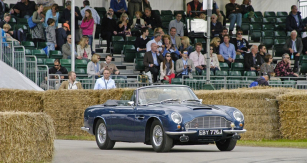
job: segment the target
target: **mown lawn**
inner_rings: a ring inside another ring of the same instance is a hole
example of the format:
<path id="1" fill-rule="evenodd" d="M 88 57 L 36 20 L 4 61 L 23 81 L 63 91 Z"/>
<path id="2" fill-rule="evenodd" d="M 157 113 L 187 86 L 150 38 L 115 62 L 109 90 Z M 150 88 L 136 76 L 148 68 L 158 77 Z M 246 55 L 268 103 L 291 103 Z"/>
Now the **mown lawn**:
<path id="1" fill-rule="evenodd" d="M 292 140 L 281 139 L 277 140 L 261 140 L 257 141 L 243 140 L 239 140 L 237 143 L 237 145 L 242 146 L 246 146 L 265 147 L 274 147 L 293 148 L 307 148 L 307 139 L 301 140 Z M 95 140 L 95 136 L 57 136 L 57 139 L 72 140 Z"/>

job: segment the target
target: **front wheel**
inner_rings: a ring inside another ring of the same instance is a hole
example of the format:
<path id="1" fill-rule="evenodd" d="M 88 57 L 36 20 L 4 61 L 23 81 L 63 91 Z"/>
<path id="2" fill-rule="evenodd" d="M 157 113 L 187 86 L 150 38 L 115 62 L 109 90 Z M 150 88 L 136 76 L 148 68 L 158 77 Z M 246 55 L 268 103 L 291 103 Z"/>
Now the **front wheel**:
<path id="1" fill-rule="evenodd" d="M 95 134 L 96 142 L 99 148 L 102 149 L 112 149 L 114 147 L 115 143 L 115 141 L 113 141 L 109 138 L 106 126 L 103 120 L 101 119 L 99 120 L 98 121 L 96 125 Z"/>
<path id="2" fill-rule="evenodd" d="M 232 138 L 229 138 L 231 139 L 221 140 L 216 142 L 216 144 L 217 148 L 221 151 L 230 151 L 234 149 L 236 145 L 237 140 Z"/>
<path id="3" fill-rule="evenodd" d="M 159 121 L 157 120 L 156 120 L 152 123 L 151 128 L 151 134 L 150 132 L 151 139 L 150 139 L 154 150 L 157 152 L 166 152 L 170 151 L 170 150 L 173 146 L 173 140 L 164 132 L 163 127 Z"/>

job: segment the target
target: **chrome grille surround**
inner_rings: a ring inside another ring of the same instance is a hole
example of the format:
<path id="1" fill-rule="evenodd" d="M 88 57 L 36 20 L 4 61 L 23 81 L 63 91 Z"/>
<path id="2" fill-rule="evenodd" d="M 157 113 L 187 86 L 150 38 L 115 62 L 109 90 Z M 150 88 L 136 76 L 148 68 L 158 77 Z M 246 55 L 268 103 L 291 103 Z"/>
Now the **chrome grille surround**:
<path id="1" fill-rule="evenodd" d="M 191 121 L 186 123 L 185 126 L 186 130 L 191 129 L 203 129 L 220 128 L 230 128 L 231 121 L 227 120 L 223 117 L 219 116 L 205 116 L 203 117 L 199 117 L 195 118 Z"/>

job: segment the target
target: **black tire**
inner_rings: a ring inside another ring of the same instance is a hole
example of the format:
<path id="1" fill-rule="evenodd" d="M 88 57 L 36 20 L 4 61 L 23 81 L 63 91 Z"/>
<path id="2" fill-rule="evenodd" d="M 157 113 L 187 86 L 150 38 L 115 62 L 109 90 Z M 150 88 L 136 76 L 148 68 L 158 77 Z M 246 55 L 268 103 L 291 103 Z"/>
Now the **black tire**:
<path id="1" fill-rule="evenodd" d="M 150 140 L 154 150 L 157 152 L 166 152 L 170 151 L 173 146 L 173 139 L 171 138 L 164 132 L 163 127 L 159 121 L 158 120 L 154 120 L 151 126 L 150 135 Z M 155 135 L 159 134 L 159 138 L 155 137 L 154 138 L 154 133 Z M 157 131 L 161 130 L 160 131 L 160 132 Z M 161 139 L 162 137 L 162 141 Z"/>
<path id="2" fill-rule="evenodd" d="M 104 149 L 108 150 L 113 148 L 115 144 L 115 141 L 113 141 L 109 138 L 106 125 L 105 124 L 103 120 L 101 118 L 99 121 L 98 119 L 95 130 L 95 134 L 96 142 L 98 146 L 100 149 Z"/>
<path id="3" fill-rule="evenodd" d="M 231 139 L 221 140 L 216 142 L 216 144 L 217 148 L 221 151 L 231 151 L 235 148 L 237 140 L 235 139 L 229 138 Z"/>

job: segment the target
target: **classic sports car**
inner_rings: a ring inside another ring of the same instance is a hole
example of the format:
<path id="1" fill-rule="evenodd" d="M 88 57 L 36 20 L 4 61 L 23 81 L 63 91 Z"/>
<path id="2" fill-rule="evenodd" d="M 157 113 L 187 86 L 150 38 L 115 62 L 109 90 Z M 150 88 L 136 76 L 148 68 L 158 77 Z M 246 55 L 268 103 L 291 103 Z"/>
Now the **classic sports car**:
<path id="1" fill-rule="evenodd" d="M 97 144 L 100 149 L 112 149 L 117 141 L 126 142 L 143 142 L 148 145 L 152 145 L 153 149 L 157 152 L 167 152 L 175 145 L 183 145 L 206 144 L 215 143 L 218 149 L 222 151 L 230 151 L 234 149 L 237 141 L 241 138 L 239 133 L 245 133 L 244 124 L 244 115 L 237 109 L 229 106 L 213 105 L 202 105 L 202 100 L 199 100 L 192 90 L 188 86 L 180 85 L 161 85 L 144 87 L 136 89 L 130 101 L 124 100 L 109 100 L 105 103 L 101 105 L 92 106 L 86 109 L 84 113 L 84 125 L 81 129 L 95 135 Z"/>

